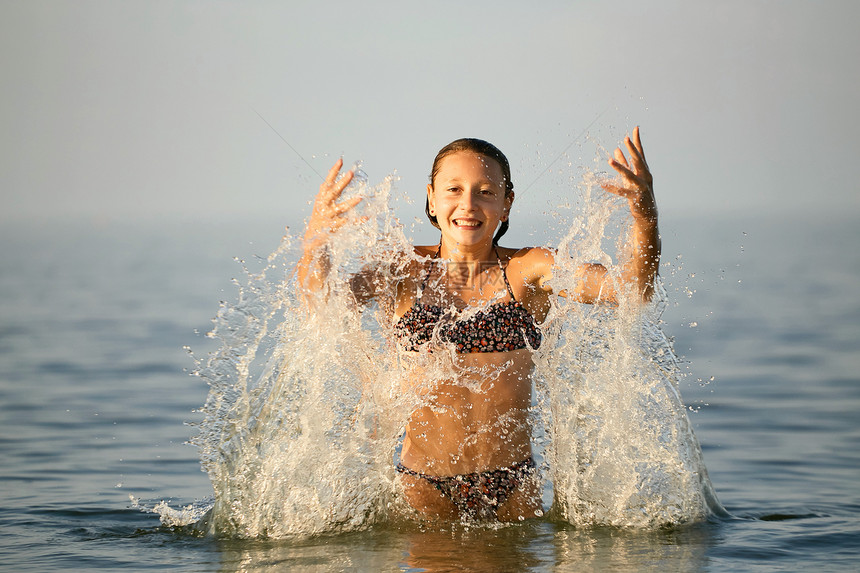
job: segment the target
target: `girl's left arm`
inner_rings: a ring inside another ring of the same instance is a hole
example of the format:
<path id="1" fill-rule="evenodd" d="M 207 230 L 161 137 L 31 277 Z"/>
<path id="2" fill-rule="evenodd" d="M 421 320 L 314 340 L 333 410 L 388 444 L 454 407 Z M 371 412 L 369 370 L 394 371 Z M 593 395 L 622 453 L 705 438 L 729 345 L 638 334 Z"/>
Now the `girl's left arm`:
<path id="1" fill-rule="evenodd" d="M 661 252 L 661 242 L 658 229 L 658 214 L 653 188 L 653 178 L 646 161 L 638 127 L 633 129 L 632 138 L 626 135 L 624 142 L 630 157 L 629 162 L 620 148 L 616 148 L 613 158 L 608 161 L 611 167 L 617 171 L 620 177 L 613 182 L 605 182 L 601 186 L 607 191 L 627 199 L 633 220 L 630 241 L 630 252 L 622 269 L 621 279 L 624 285 L 628 285 L 638 293 L 643 301 L 648 301 L 653 294 L 655 277 L 658 271 Z"/>
<path id="2" fill-rule="evenodd" d="M 643 302 L 649 301 L 654 291 L 654 282 L 658 271 L 661 251 L 661 245 L 657 221 L 657 209 L 653 188 L 653 178 L 646 161 L 638 127 L 633 130 L 632 137 L 626 135 L 624 142 L 630 160 L 619 147 L 607 162 L 620 176 L 614 180 L 600 184 L 605 190 L 627 199 L 633 220 L 629 244 L 630 249 L 621 268 L 620 285 L 608 279 L 608 271 L 603 265 L 595 263 L 583 264 L 577 271 L 578 285 L 574 297 L 577 301 L 585 303 L 617 302 L 617 290 L 625 287 L 633 289 Z"/>

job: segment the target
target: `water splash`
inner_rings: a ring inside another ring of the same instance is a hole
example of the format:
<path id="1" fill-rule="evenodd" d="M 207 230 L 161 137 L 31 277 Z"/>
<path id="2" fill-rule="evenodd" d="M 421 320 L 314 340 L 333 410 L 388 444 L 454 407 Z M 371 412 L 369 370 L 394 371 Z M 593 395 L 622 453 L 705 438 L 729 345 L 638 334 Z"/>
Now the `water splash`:
<path id="1" fill-rule="evenodd" d="M 231 537 L 279 537 L 361 529 L 411 513 L 398 493 L 393 465 L 409 413 L 422 403 L 421 392 L 401 387 L 401 357 L 392 341 L 392 310 L 384 301 L 359 309 L 352 294 L 351 280 L 369 264 L 389 282 L 404 276 L 406 263 L 416 258 L 391 205 L 406 198 L 394 194 L 394 177 L 370 187 L 366 177 L 356 177 L 347 193 L 363 196 L 354 222 L 333 236 L 326 252 L 332 266 L 317 311 L 310 314 L 298 298 L 293 270 L 301 244 L 289 234 L 259 272 L 246 271 L 246 280 L 238 286 L 238 301 L 221 305 L 212 334 L 222 345 L 195 372 L 211 386 L 195 443 L 199 447 L 202 467 L 211 477 L 215 498 L 204 519 L 194 512 L 160 511 L 173 524 L 191 517 L 210 532 Z M 577 525 L 651 526 L 699 520 L 721 510 L 710 485 L 700 451 L 677 390 L 680 372 L 671 345 L 658 326 L 666 294 L 658 287 L 658 303 L 645 307 L 624 300 L 617 308 L 581 305 L 557 298 L 543 328 L 546 341 L 535 355 L 535 389 L 532 409 L 537 457 L 542 461 L 543 477 L 555 492 L 550 515 Z M 587 179 L 581 189 L 587 209 L 576 217 L 558 245 L 559 266 L 552 280 L 555 290 L 574 290 L 576 266 L 586 261 L 613 263 L 605 247 L 619 206 Z M 622 245 L 625 237 L 617 235 L 614 246 Z M 446 367 L 437 359 L 436 373 Z"/>
<path id="2" fill-rule="evenodd" d="M 552 352 L 536 354 L 537 417 L 548 435 L 546 452 L 554 493 L 553 514 L 575 525 L 604 525 L 646 527 L 697 521 L 711 514 L 724 514 L 711 485 L 702 456 L 679 393 L 678 384 L 683 375 L 670 341 L 659 326 L 666 304 L 666 293 L 658 276 L 653 303 L 642 306 L 635 295 L 622 293 L 617 307 L 577 304 L 557 297 L 544 325 Z M 576 283 L 575 270 L 584 262 L 597 261 L 617 270 L 621 266 L 605 251 L 609 228 L 620 213 L 617 200 L 599 191 L 598 181 L 588 174 L 583 185 L 585 212 L 559 244 L 556 267 L 551 285 L 556 292 L 572 289 Z M 615 235 L 617 250 L 624 254 L 626 237 L 623 232 Z"/>

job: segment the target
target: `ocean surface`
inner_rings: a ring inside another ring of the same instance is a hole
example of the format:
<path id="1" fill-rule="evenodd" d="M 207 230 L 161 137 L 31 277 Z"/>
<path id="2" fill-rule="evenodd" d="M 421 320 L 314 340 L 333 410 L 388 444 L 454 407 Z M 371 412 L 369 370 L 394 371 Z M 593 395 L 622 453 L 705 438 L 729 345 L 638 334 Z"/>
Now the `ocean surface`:
<path id="1" fill-rule="evenodd" d="M 281 231 L 277 223 L 111 223 L 13 224 L 0 228 L 0 540 L 0 569 L 12 571 L 94 570 L 259 571 L 851 571 L 860 570 L 860 249 L 860 224 L 853 214 L 825 220 L 782 216 L 734 218 L 727 216 L 662 219 L 664 276 L 670 298 L 663 325 L 686 364 L 681 389 L 716 492 L 730 515 L 698 524 L 652 530 L 574 527 L 541 520 L 497 529 L 476 527 L 391 527 L 289 540 L 224 540 L 161 525 L 158 515 L 145 510 L 164 500 L 177 511 L 211 495 L 212 486 L 200 467 L 196 448 L 188 444 L 209 388 L 190 372 L 195 366 L 186 346 L 199 358 L 214 350 L 214 342 L 205 337 L 221 300 L 233 301 L 242 269 L 234 257 L 251 262 L 276 248 Z"/>

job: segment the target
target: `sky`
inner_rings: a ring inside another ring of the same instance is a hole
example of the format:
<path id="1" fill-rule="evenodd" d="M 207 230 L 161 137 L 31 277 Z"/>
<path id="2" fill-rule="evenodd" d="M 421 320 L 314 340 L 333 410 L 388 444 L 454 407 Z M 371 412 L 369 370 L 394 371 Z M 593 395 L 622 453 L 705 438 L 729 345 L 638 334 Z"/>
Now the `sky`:
<path id="1" fill-rule="evenodd" d="M 323 174 L 337 157 L 361 161 L 372 183 L 396 171 L 399 188 L 421 199 L 435 152 L 454 138 L 477 137 L 492 141 L 509 156 L 521 209 L 540 209 L 542 194 L 565 193 L 565 172 L 594 167 L 601 151 L 611 150 L 633 126 L 640 125 L 662 216 L 679 217 L 689 213 L 729 217 L 769 212 L 818 217 L 860 214 L 860 111 L 860 75 L 858 71 L 860 4 L 853 1 L 551 1 L 539 2 L 477 1 L 397 2 L 0 0 L 0 164 L 1 222 L 197 220 L 280 216 L 286 225 L 300 226 Z"/>

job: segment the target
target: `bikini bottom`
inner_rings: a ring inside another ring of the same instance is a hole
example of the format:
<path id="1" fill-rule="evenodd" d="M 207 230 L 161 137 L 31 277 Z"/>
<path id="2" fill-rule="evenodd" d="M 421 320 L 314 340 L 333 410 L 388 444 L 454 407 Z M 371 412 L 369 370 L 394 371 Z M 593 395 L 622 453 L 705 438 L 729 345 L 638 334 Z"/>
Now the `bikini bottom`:
<path id="1" fill-rule="evenodd" d="M 483 518 L 494 517 L 499 507 L 527 478 L 536 472 L 534 459 L 530 458 L 507 467 L 480 472 L 448 476 L 433 476 L 413 470 L 401 464 L 396 465 L 397 472 L 423 479 L 430 483 L 445 496 L 449 498 L 461 512 L 472 517 Z"/>

